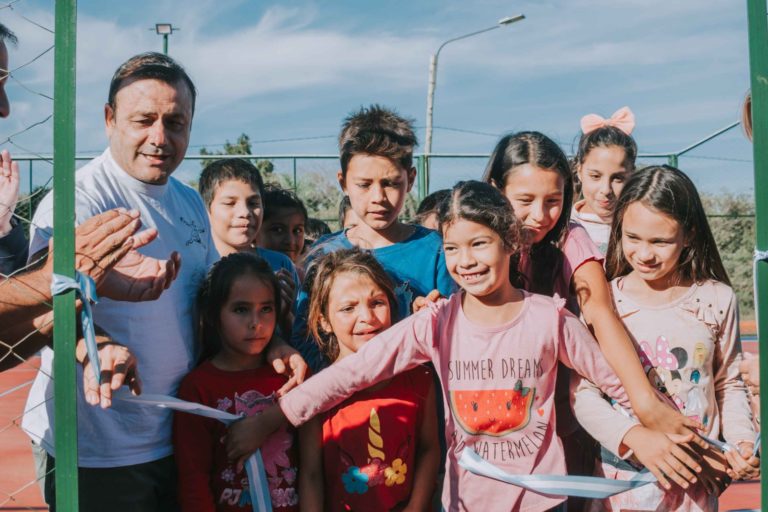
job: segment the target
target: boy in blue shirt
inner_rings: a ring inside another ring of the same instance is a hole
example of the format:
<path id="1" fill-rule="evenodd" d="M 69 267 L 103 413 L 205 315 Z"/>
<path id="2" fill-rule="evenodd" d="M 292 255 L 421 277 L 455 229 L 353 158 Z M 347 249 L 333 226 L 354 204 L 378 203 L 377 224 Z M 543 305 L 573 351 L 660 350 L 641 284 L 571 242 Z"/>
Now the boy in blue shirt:
<path id="1" fill-rule="evenodd" d="M 263 180 L 257 168 L 246 160 L 236 158 L 218 160 L 211 163 L 201 173 L 198 188 L 208 211 L 213 239 L 220 256 L 224 257 L 235 252 L 250 251 L 254 252 L 267 261 L 281 283 L 282 311 L 291 312 L 299 279 L 296 269 L 289 257 L 282 253 L 256 246 L 256 239 L 263 222 L 264 210 L 263 204 L 264 190 Z M 280 324 L 282 333 L 289 333 L 292 320 L 290 313 L 286 313 Z"/>
<path id="2" fill-rule="evenodd" d="M 357 224 L 350 228 L 320 239 L 311 249 L 306 268 L 310 267 L 312 259 L 321 254 L 355 246 L 370 250 L 395 282 L 400 318 L 409 316 L 413 299 L 437 290 L 446 297 L 454 291 L 454 283 L 446 269 L 441 238 L 437 232 L 415 225 L 402 223 L 398 218 L 408 193 L 414 184 L 416 173 L 413 163 L 413 150 L 417 143 L 411 122 L 392 111 L 376 105 L 355 112 L 345 119 L 339 139 L 341 169 L 337 176 L 340 185 L 358 219 Z M 315 373 L 329 364 L 320 353 L 315 342 L 307 335 L 306 320 L 309 299 L 308 291 L 302 289 L 297 297 L 296 314 L 291 342 Z"/>

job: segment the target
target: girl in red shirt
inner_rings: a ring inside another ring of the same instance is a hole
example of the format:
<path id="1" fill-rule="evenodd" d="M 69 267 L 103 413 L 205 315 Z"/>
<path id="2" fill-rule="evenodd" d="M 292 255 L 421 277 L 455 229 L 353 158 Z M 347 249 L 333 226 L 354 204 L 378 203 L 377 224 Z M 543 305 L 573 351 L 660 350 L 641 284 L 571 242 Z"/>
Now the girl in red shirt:
<path id="1" fill-rule="evenodd" d="M 275 329 L 280 307 L 280 289 L 275 275 L 267 262 L 255 254 L 242 252 L 228 255 L 213 265 L 198 294 L 198 306 L 203 347 L 202 363 L 183 379 L 179 392 L 180 398 L 244 416 L 258 414 L 275 402 L 275 393 L 287 380 L 264 362 L 264 354 Z M 183 512 L 251 512 L 252 505 L 246 472 L 228 461 L 222 438 L 226 435 L 226 426 L 214 419 L 183 413 L 176 413 L 174 423 L 174 447 L 179 476 L 179 501 Z M 261 448 L 273 510 L 287 512 L 299 511 L 297 462 L 298 458 L 294 428 L 281 428 L 270 436 Z"/>
<path id="2" fill-rule="evenodd" d="M 440 457 L 437 430 L 437 415 L 432 373 L 427 367 L 420 366 L 357 393 L 326 413 L 315 418 L 302 428 L 300 441 L 301 453 L 299 487 L 302 498 L 301 510 L 351 511 L 428 510 L 434 489 Z M 307 285 L 311 291 L 308 324 L 323 353 L 334 362 L 354 353 L 369 340 L 392 325 L 391 311 L 396 310 L 397 301 L 391 280 L 372 254 L 356 248 L 328 253 L 308 271 Z"/>

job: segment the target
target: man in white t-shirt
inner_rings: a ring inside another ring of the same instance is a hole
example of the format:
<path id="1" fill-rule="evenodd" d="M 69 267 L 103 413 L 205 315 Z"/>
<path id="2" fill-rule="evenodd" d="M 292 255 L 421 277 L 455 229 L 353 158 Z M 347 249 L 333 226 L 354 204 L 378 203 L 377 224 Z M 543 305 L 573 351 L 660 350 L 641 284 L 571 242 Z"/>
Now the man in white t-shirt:
<path id="1" fill-rule="evenodd" d="M 140 363 L 144 393 L 175 395 L 180 379 L 194 366 L 196 355 L 194 332 L 194 302 L 197 289 L 209 266 L 218 259 L 205 206 L 196 191 L 170 176 L 184 158 L 189 139 L 196 97 L 195 87 L 183 68 L 165 54 L 147 53 L 132 57 L 118 68 L 111 82 L 105 117 L 109 148 L 76 173 L 76 214 L 78 223 L 105 210 L 120 207 L 139 210 L 142 224 L 159 232 L 156 240 L 140 249 L 143 254 L 157 259 L 177 250 L 183 262 L 174 283 L 155 302 L 100 301 L 94 308 L 95 323 L 133 352 Z M 171 412 L 115 400 L 108 411 L 89 407 L 78 393 L 78 420 L 80 511 L 139 511 L 144 512 L 176 510 L 175 468 L 172 457 Z M 53 353 L 47 349 L 43 355 L 43 366 L 31 390 L 22 426 L 48 453 L 49 467 L 53 462 L 53 409 L 51 371 Z M 30 246 L 31 256 L 46 248 L 52 229 L 52 197 L 50 193 L 41 203 L 34 218 Z M 53 478 L 46 480 L 46 502 L 53 505 Z M 296 371 L 295 358 L 290 361 Z"/>
<path id="2" fill-rule="evenodd" d="M 26 269 L 28 244 L 21 224 L 13 215 L 19 197 L 20 177 L 18 164 L 13 162 L 8 150 L 0 152 L 0 291 L 3 299 L 0 303 L 0 372 L 14 367 L 52 343 L 51 282 L 53 258 L 48 258 L 44 266 Z M 133 296 L 142 296 L 149 300 L 157 296 L 173 279 L 175 270 L 174 261 L 149 260 L 133 250 L 154 239 L 154 231 L 148 230 L 135 234 L 140 225 L 135 212 L 112 210 L 94 217 L 77 227 L 75 235 L 75 268 L 93 278 L 99 288 L 99 293 L 108 293 L 106 280 L 111 279 L 112 290 L 119 294 L 129 288 Z M 104 337 L 98 337 L 101 369 L 113 375 L 111 381 L 104 379 L 105 385 L 100 387 L 89 369 L 85 372 L 85 393 L 88 403 L 109 407 L 112 388 L 119 388 L 125 381 L 133 390 L 140 391 L 135 358 L 126 348 Z M 0 119 L 10 116 L 11 107 L 5 88 L 10 77 L 8 47 L 6 43 L 17 44 L 17 37 L 4 25 L 0 23 Z M 85 347 L 82 337 L 78 342 L 78 361 L 88 366 L 87 360 L 83 358 Z M 121 263 L 130 263 L 132 271 L 120 270 L 111 273 L 112 267 L 119 269 Z M 140 268 L 135 263 L 143 258 Z"/>

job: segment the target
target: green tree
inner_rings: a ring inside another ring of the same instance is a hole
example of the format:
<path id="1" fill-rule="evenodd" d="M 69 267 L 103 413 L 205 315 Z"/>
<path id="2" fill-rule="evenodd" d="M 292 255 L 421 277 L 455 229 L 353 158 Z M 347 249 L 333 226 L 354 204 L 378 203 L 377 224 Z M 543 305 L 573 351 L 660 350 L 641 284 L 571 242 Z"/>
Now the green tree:
<path id="1" fill-rule="evenodd" d="M 740 313 L 742 318 L 754 318 L 753 266 L 752 261 L 755 244 L 755 220 L 754 201 L 751 196 L 740 194 L 722 193 L 717 195 L 709 194 L 702 194 L 702 201 L 709 218 L 709 222 L 725 268 L 731 280 L 733 289 L 739 300 Z"/>
<path id="2" fill-rule="evenodd" d="M 250 141 L 250 137 L 243 132 L 234 143 L 226 140 L 221 151 L 210 151 L 204 147 L 200 149 L 200 155 L 208 156 L 227 155 L 252 155 L 252 147 Z M 270 175 L 274 170 L 274 166 L 272 162 L 268 160 L 253 159 L 249 159 L 259 170 L 264 175 Z M 207 159 L 199 161 L 203 169 L 214 159 Z"/>

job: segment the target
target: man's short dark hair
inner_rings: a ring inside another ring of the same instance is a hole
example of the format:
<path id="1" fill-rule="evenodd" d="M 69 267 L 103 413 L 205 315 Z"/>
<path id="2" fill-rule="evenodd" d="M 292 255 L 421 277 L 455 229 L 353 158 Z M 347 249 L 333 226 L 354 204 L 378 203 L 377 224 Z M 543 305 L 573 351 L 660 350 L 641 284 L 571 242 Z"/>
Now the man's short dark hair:
<path id="1" fill-rule="evenodd" d="M 18 41 L 17 36 L 9 29 L 5 25 L 0 23 L 0 42 L 9 42 L 15 45 Z"/>
<path id="2" fill-rule="evenodd" d="M 219 159 L 207 165 L 201 174 L 198 185 L 199 192 L 203 199 L 207 209 L 209 209 L 219 186 L 224 182 L 229 181 L 239 181 L 250 185 L 254 190 L 258 191 L 263 200 L 265 192 L 263 179 L 258 169 L 252 164 L 246 160 L 238 158 L 230 159 Z"/>
<path id="3" fill-rule="evenodd" d="M 147 79 L 159 80 L 173 86 L 183 83 L 187 86 L 191 95 L 192 105 L 192 113 L 194 113 L 195 103 L 197 91 L 191 79 L 182 66 L 169 56 L 155 52 L 147 52 L 132 57 L 119 66 L 112 78 L 109 89 L 108 104 L 112 109 L 116 110 L 115 98 L 117 93 L 123 88 L 138 80 Z"/>
<path id="4" fill-rule="evenodd" d="M 354 155 L 365 154 L 385 157 L 400 165 L 405 170 L 410 170 L 413 166 L 413 150 L 418 143 L 413 128 L 413 121 L 402 117 L 393 110 L 375 104 L 351 114 L 345 119 L 339 139 L 339 145 L 342 175 L 346 176 L 349 162 Z"/>

